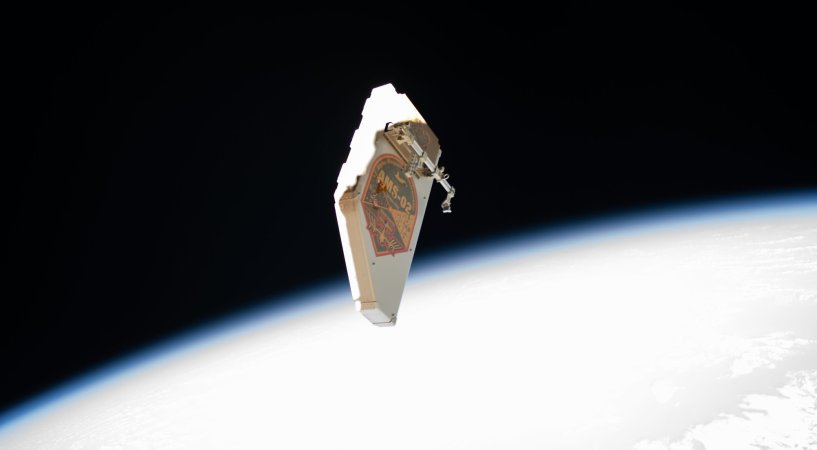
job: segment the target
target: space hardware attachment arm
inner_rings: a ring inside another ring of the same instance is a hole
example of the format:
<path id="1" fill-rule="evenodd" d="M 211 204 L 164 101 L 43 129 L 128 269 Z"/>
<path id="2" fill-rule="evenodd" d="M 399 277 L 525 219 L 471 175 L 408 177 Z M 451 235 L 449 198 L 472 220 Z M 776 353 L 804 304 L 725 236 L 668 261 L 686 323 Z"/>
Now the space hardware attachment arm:
<path id="1" fill-rule="evenodd" d="M 405 176 L 432 176 L 448 194 L 441 205 L 443 213 L 451 213 L 451 201 L 455 195 L 455 188 L 448 182 L 449 174 L 444 172 L 444 167 L 438 165 L 426 152 L 415 137 L 412 128 L 417 129 L 423 125 L 415 122 L 408 121 L 395 124 L 387 121 L 384 131 L 387 138 L 408 161 L 405 172 Z M 434 155 L 439 158 L 439 150 Z M 412 151 L 405 151 L 406 146 Z"/>

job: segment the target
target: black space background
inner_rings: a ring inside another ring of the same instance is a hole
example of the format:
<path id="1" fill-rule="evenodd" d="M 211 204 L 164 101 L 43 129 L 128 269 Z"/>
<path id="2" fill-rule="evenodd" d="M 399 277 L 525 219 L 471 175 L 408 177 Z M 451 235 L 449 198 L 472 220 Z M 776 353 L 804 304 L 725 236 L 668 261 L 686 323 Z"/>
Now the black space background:
<path id="1" fill-rule="evenodd" d="M 97 365 L 194 326 L 345 273 L 332 199 L 335 181 L 370 89 L 389 82 L 411 99 L 440 138 L 444 163 L 458 192 L 450 215 L 440 214 L 441 189 L 435 187 L 421 236 L 418 258 L 519 230 L 610 213 L 717 197 L 817 187 L 817 163 L 810 66 L 814 57 L 806 11 L 752 7 L 694 7 L 652 3 L 635 6 L 574 4 L 537 10 L 458 10 L 457 15 L 414 4 L 387 5 L 362 12 L 308 7 L 301 11 L 188 7 L 38 6 L 5 17 L 14 25 L 5 45 L 7 132 L 2 155 L 5 233 L 0 346 L 0 410 Z"/>

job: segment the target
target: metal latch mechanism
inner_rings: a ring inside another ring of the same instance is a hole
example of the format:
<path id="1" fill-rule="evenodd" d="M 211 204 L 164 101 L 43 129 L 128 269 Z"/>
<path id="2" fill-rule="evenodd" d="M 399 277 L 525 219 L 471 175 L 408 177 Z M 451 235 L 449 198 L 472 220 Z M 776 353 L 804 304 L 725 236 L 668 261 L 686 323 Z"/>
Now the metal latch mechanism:
<path id="1" fill-rule="evenodd" d="M 448 194 L 441 205 L 443 213 L 451 213 L 451 202 L 455 194 L 455 188 L 448 182 L 449 174 L 445 173 L 444 167 L 438 166 L 435 160 L 439 158 L 441 152 L 438 146 L 429 150 L 433 155 L 423 149 L 412 129 L 433 135 L 428 127 L 421 128 L 424 124 L 413 122 L 404 122 L 393 124 L 389 121 L 383 130 L 387 138 L 396 146 L 398 151 L 407 161 L 405 172 L 406 176 L 414 176 L 418 177 L 427 176 L 433 177 Z M 432 141 L 436 144 L 435 136 Z"/>

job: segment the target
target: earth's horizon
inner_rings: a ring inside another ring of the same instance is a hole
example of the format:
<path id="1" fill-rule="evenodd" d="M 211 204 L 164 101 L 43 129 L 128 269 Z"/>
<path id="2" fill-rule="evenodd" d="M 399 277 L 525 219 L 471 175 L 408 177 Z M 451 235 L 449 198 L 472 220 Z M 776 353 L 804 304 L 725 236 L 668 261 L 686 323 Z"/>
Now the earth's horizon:
<path id="1" fill-rule="evenodd" d="M 723 199 L 634 212 L 548 227 L 431 255 L 419 254 L 406 289 L 397 326 L 392 330 L 373 327 L 354 311 L 352 299 L 339 280 L 327 280 L 290 298 L 288 305 L 248 310 L 118 360 L 0 414 L 0 448 L 266 448 L 275 445 L 297 448 L 353 444 L 358 448 L 376 448 L 384 443 L 397 448 L 526 448 L 546 445 L 570 448 L 694 449 L 706 448 L 806 448 L 817 441 L 817 190 L 787 194 Z"/>

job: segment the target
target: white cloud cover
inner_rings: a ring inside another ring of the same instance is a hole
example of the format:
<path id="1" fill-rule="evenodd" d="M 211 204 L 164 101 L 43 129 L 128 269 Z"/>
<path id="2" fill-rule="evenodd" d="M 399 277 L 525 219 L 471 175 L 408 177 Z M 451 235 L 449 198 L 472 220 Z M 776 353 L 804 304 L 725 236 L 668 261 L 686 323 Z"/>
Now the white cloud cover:
<path id="1" fill-rule="evenodd" d="M 755 394 L 746 396 L 741 406 L 742 415 L 726 414 L 706 424 L 696 426 L 687 431 L 681 439 L 642 440 L 635 445 L 636 450 L 705 450 L 760 449 L 800 449 L 805 450 L 817 448 L 817 371 L 797 371 L 788 374 L 789 383 L 777 390 L 779 395 L 765 395 Z"/>

